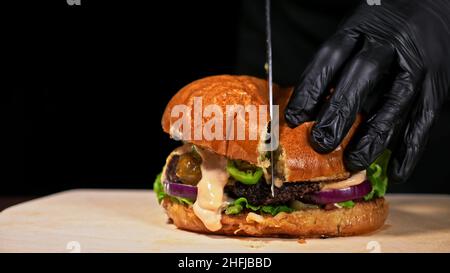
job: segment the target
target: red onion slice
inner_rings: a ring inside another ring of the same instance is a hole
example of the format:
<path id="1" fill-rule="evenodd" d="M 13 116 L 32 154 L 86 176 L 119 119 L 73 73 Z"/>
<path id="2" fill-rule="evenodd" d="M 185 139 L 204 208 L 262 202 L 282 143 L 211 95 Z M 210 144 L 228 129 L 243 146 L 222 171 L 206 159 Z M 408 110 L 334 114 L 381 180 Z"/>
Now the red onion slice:
<path id="1" fill-rule="evenodd" d="M 371 192 L 372 188 L 370 181 L 366 180 L 360 184 L 341 189 L 335 189 L 331 190 L 319 191 L 312 193 L 304 197 L 310 200 L 317 204 L 326 204 L 342 202 L 352 200 L 359 199 Z"/>
<path id="2" fill-rule="evenodd" d="M 164 181 L 164 190 L 168 195 L 185 198 L 195 201 L 197 197 L 197 187 L 195 186 L 178 183 L 173 183 L 166 181 Z"/>

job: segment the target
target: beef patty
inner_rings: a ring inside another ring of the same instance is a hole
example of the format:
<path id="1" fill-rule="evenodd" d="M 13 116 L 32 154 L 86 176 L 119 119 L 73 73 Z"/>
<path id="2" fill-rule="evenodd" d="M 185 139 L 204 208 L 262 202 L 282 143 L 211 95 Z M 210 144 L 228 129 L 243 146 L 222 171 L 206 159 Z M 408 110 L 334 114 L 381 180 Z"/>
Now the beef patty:
<path id="1" fill-rule="evenodd" d="M 274 205 L 283 204 L 293 200 L 302 199 L 306 194 L 320 190 L 320 184 L 316 182 L 290 183 L 285 183 L 280 187 L 274 187 L 275 195 L 273 198 L 271 191 L 271 186 L 264 181 L 262 178 L 256 185 L 246 185 L 236 181 L 234 184 L 229 184 L 225 187 L 225 191 L 229 196 L 234 198 L 245 197 L 251 205 Z"/>

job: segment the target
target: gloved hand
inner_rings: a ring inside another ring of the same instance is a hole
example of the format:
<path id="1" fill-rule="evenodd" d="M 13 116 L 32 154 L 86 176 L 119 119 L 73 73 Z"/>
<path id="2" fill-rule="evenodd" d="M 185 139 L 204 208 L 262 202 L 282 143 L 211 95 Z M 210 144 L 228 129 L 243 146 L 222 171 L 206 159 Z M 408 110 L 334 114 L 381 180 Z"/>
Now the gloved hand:
<path id="1" fill-rule="evenodd" d="M 450 0 L 383 0 L 379 6 L 370 6 L 364 1 L 356 11 L 339 29 L 335 35 L 322 46 L 302 76 L 291 97 L 284 116 L 290 125 L 295 126 L 305 121 L 316 120 L 310 136 L 311 145 L 319 152 L 326 153 L 335 149 L 346 135 L 357 115 L 368 102 L 367 97 L 374 98 L 376 107 L 361 126 L 345 152 L 345 161 L 347 168 L 354 171 L 366 169 L 388 146 L 394 140 L 393 136 L 398 135 L 397 144 L 393 149 L 393 153 L 389 168 L 390 178 L 397 181 L 404 181 L 410 176 L 424 149 L 430 129 L 436 119 L 445 99 L 449 97 L 450 75 Z M 382 81 L 386 82 L 389 75 L 394 76 L 388 87 L 380 88 Z M 331 96 L 328 91 L 331 87 L 336 87 Z"/>

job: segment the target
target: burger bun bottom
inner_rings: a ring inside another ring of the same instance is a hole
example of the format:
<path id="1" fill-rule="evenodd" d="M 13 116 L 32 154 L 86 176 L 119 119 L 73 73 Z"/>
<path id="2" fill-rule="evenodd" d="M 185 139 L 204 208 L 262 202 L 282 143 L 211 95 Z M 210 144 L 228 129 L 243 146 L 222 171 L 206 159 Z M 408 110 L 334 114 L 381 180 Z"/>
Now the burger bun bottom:
<path id="1" fill-rule="evenodd" d="M 377 198 L 370 201 L 362 202 L 356 202 L 354 208 L 343 208 L 330 210 L 318 209 L 311 209 L 296 211 L 289 213 L 281 212 L 274 216 L 267 214 L 257 215 L 251 212 L 246 212 L 235 215 L 227 215 L 223 212 L 221 221 L 222 225 L 221 229 L 217 231 L 211 231 L 207 229 L 201 221 L 194 213 L 192 208 L 165 197 L 162 204 L 169 218 L 180 229 L 201 233 L 210 234 L 264 237 L 286 237 L 309 238 L 320 238 L 346 236 L 350 236 L 368 233 L 376 230 L 383 226 L 388 214 L 388 204 L 384 198 Z"/>

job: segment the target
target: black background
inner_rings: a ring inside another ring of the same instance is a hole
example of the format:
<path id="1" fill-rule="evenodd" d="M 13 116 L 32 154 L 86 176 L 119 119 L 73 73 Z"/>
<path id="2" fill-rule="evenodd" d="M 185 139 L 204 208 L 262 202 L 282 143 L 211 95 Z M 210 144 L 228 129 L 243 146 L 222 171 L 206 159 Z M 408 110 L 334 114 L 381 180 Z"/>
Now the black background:
<path id="1" fill-rule="evenodd" d="M 242 1 L 141 1 L 137 4 L 130 1 L 97 1 L 81 0 L 81 6 L 68 6 L 65 0 L 51 1 L 17 2 L 14 7 L 2 8 L 3 77 L 0 104 L 2 143 L 1 193 L 13 195 L 41 195 L 73 188 L 151 188 L 154 177 L 159 173 L 167 155 L 177 144 L 161 131 L 160 119 L 165 106 L 174 93 L 190 81 L 209 75 L 241 72 L 238 65 L 239 25 L 242 21 Z M 430 138 L 433 144 L 426 152 L 411 181 L 398 185 L 391 185 L 391 192 L 434 192 L 449 193 L 450 174 L 447 157 L 449 145 L 443 148 L 437 144 L 449 138 L 449 110 L 448 109 Z"/>
<path id="2" fill-rule="evenodd" d="M 136 5 L 126 1 L 82 1 L 81 6 L 67 6 L 66 1 L 32 4 L 27 3 L 19 7 L 13 7 L 14 16 L 8 16 L 8 49 L 5 53 L 9 64 L 7 80 L 12 80 L 7 88 L 2 107 L 3 130 L 6 134 L 2 191 L 13 194 L 43 194 L 70 188 L 103 187 L 150 188 L 155 175 L 160 172 L 166 156 L 177 144 L 161 131 L 160 121 L 165 105 L 175 92 L 189 82 L 204 76 L 233 72 L 236 47 L 237 1 L 202 1 L 165 1 Z"/>

